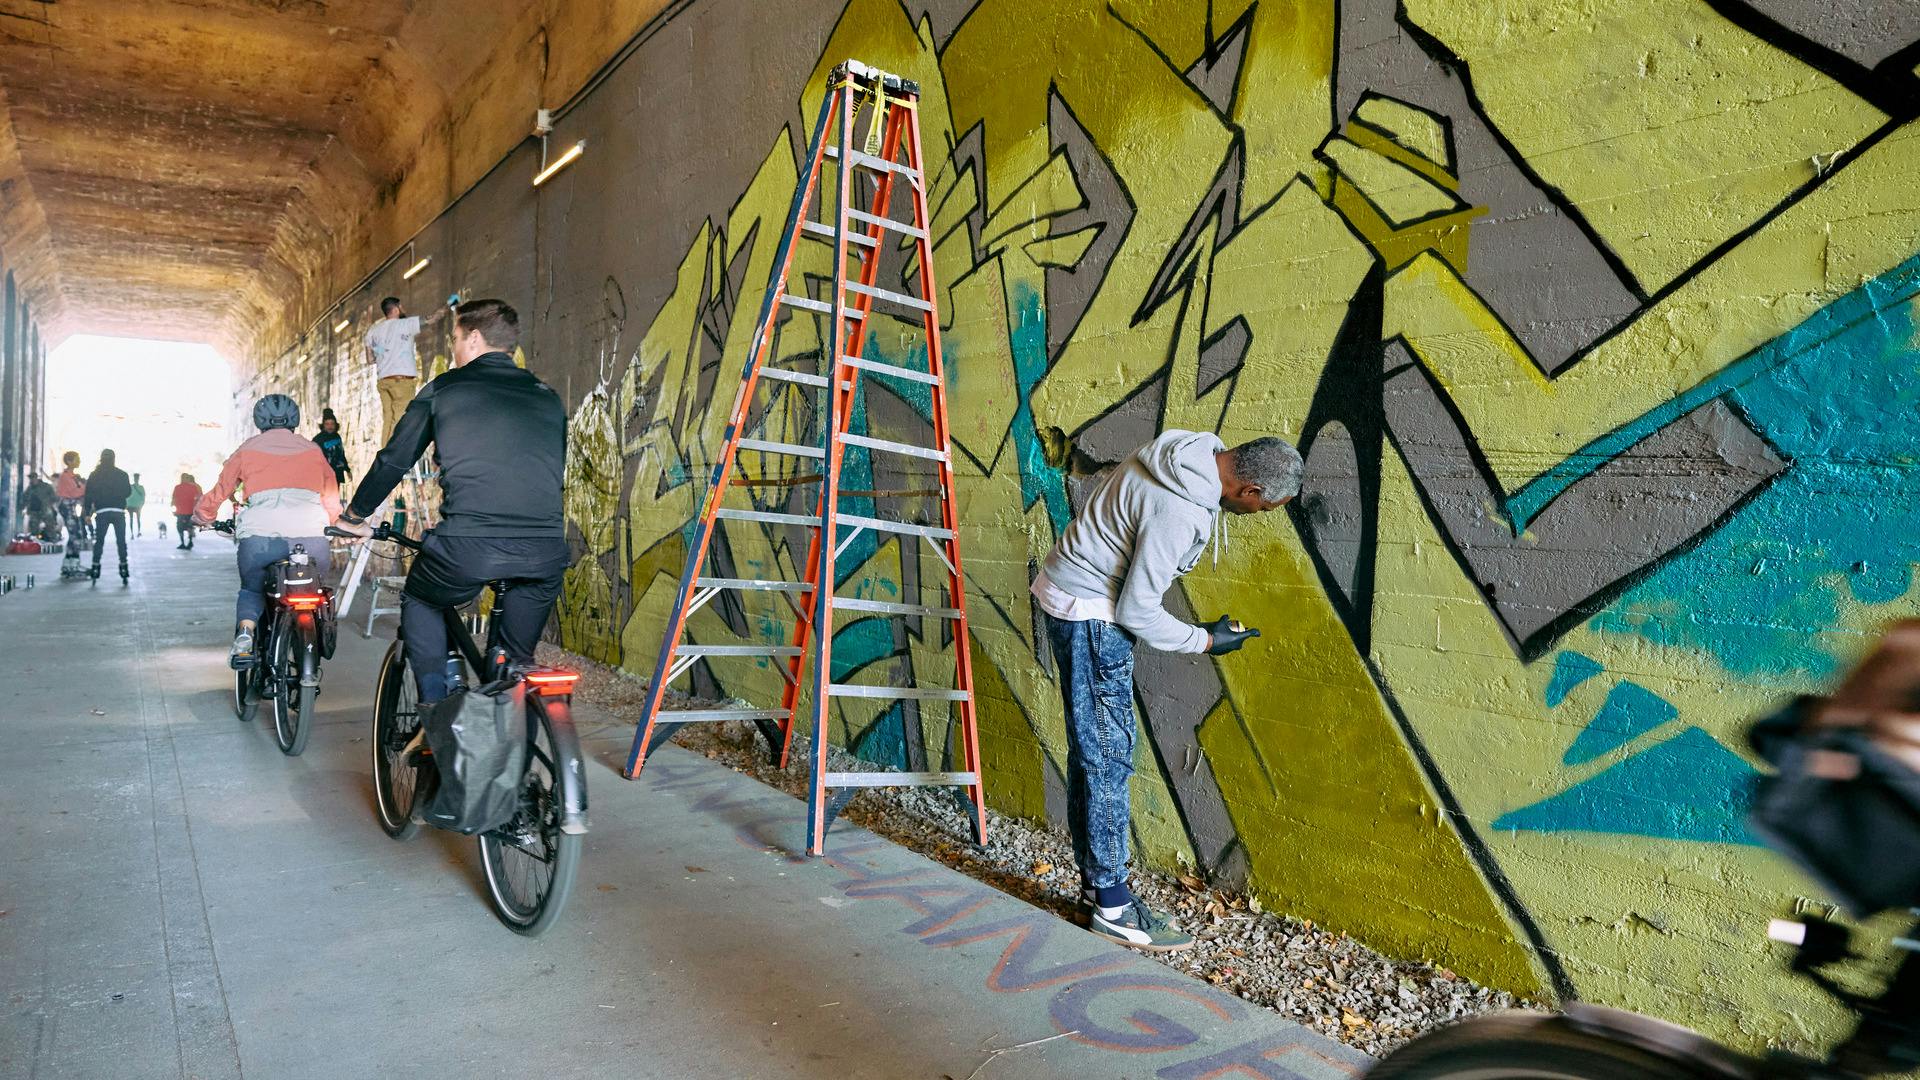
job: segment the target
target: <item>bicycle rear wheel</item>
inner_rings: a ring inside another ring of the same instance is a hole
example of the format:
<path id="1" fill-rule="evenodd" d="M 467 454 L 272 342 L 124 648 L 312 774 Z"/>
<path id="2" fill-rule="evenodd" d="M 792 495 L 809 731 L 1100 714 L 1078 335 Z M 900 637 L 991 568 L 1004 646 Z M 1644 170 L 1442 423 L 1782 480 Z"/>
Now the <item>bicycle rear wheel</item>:
<path id="1" fill-rule="evenodd" d="M 303 656 L 308 646 L 297 625 L 283 622 L 276 631 L 268 678 L 278 681 L 277 693 L 273 695 L 273 715 L 276 741 L 284 755 L 297 756 L 303 752 L 311 727 L 317 687 L 303 685 L 301 669 Z"/>
<path id="2" fill-rule="evenodd" d="M 1481 1016 L 1435 1031 L 1396 1050 L 1366 1073 L 1368 1080 L 1703 1080 L 1727 1075 L 1704 1062 L 1696 1063 L 1662 1054 L 1574 1025 L 1565 1018 L 1538 1013 L 1513 1012 Z"/>
<path id="3" fill-rule="evenodd" d="M 561 761 L 548 715 L 537 696 L 530 696 L 526 707 L 529 729 L 529 758 L 522 789 L 522 807 L 508 824 L 477 837 L 491 905 L 500 921 L 519 934 L 533 936 L 541 933 L 557 919 L 573 888 L 581 852 L 582 836 L 562 832 L 558 777 L 567 769 L 579 770 L 578 761 Z"/>
<path id="4" fill-rule="evenodd" d="M 413 805 L 420 786 L 419 770 L 404 760 L 404 750 L 421 724 L 416 691 L 407 669 L 401 642 L 395 641 L 387 651 L 377 683 L 371 737 L 377 815 L 383 831 L 396 840 L 410 839 L 420 831 L 420 824 L 412 819 Z"/>

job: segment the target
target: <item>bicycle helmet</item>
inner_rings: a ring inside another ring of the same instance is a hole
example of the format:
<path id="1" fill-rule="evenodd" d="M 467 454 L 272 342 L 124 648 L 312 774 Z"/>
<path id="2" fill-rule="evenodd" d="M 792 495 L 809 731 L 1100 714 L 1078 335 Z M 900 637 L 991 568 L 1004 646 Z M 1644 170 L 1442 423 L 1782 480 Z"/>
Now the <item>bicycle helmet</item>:
<path id="1" fill-rule="evenodd" d="M 298 406 L 290 396 L 274 392 L 263 397 L 254 405 L 253 420 L 259 430 L 264 431 L 277 427 L 291 430 L 297 428 L 300 418 Z"/>

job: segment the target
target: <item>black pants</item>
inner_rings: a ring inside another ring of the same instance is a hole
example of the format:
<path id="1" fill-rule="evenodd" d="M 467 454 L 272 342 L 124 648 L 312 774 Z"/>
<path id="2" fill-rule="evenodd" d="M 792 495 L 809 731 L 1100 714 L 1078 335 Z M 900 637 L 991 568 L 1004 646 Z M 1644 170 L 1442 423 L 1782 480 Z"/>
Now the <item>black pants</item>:
<path id="1" fill-rule="evenodd" d="M 568 543 L 561 537 L 523 538 L 444 537 L 430 533 L 408 576 L 402 602 L 401 626 L 408 659 L 423 704 L 440 702 L 446 695 L 445 663 L 450 645 L 444 612 L 472 601 L 489 582 L 504 581 L 509 587 L 491 617 L 499 621 L 501 641 L 512 660 L 531 661 L 572 556 Z"/>
<path id="2" fill-rule="evenodd" d="M 194 538 L 195 528 L 190 514 L 176 514 L 176 529 L 180 542 L 180 546 L 190 549 L 194 546 Z"/>
<path id="3" fill-rule="evenodd" d="M 100 566 L 104 552 L 108 529 L 113 530 L 120 568 L 124 572 L 128 567 L 126 540 L 126 512 L 122 510 L 100 510 L 95 513 L 95 539 L 93 551 L 93 565 L 96 569 Z"/>

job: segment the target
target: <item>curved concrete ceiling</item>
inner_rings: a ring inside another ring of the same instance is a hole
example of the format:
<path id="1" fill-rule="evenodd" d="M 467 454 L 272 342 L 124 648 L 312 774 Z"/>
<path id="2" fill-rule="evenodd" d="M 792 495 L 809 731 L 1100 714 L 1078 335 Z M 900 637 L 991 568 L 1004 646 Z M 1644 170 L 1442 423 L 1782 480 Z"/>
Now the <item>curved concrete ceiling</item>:
<path id="1" fill-rule="evenodd" d="M 449 105 L 518 13 L 515 4 L 417 0 L 0 0 L 0 246 L 35 302 L 51 342 L 80 331 L 213 341 L 236 350 L 250 335 L 248 323 L 285 304 L 276 293 L 311 277 L 330 231 L 399 185 L 431 128 L 448 124 Z"/>

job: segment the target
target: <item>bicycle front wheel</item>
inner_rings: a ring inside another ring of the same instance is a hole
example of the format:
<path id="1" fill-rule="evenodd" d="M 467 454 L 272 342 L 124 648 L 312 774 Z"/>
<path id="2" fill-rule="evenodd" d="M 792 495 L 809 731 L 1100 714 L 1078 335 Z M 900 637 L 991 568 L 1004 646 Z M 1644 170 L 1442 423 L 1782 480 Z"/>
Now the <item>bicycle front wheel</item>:
<path id="1" fill-rule="evenodd" d="M 479 835 L 479 849 L 492 907 L 502 922 L 517 933 L 533 936 L 541 933 L 557 919 L 572 889 L 581 853 L 582 836 L 561 831 L 561 802 L 558 777 L 567 769 L 579 769 L 579 762 L 562 760 L 548 715 L 537 696 L 529 696 L 526 709 L 529 737 L 527 771 L 523 781 L 521 808 L 505 826 Z"/>
<path id="2" fill-rule="evenodd" d="M 1662 1054 L 1571 1024 L 1566 1018 L 1538 1013 L 1513 1012 L 1480 1016 L 1430 1033 L 1396 1050 L 1366 1073 L 1368 1080 L 1702 1080 L 1726 1075 L 1703 1062 L 1697 1064 Z"/>
<path id="3" fill-rule="evenodd" d="M 281 626 L 276 633 L 268 677 L 278 683 L 278 691 L 273 697 L 273 713 L 276 741 L 284 755 L 297 756 L 303 752 L 311 727 L 317 687 L 303 685 L 302 662 L 308 645 L 297 624 Z"/>
<path id="4" fill-rule="evenodd" d="M 419 770 L 404 759 L 404 750 L 421 724 L 417 693 L 407 670 L 404 651 L 399 640 L 390 645 L 377 682 L 371 734 L 373 771 L 377 814 L 382 830 L 396 840 L 408 840 L 418 833 L 421 824 L 411 818 L 420 784 Z"/>

